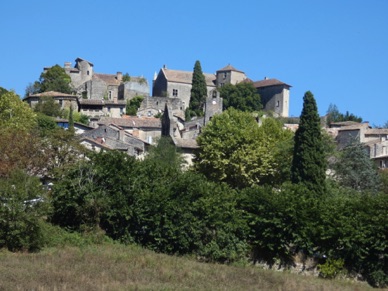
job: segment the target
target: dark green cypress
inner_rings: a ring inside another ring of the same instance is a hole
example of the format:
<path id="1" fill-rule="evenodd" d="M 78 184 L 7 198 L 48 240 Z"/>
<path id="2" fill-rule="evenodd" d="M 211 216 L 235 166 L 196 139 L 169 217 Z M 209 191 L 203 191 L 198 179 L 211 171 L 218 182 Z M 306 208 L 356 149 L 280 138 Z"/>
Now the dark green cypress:
<path id="1" fill-rule="evenodd" d="M 322 194 L 325 190 L 326 166 L 326 161 L 323 142 L 319 115 L 315 99 L 312 93 L 309 91 L 305 93 L 303 100 L 303 109 L 300 118 L 299 126 L 295 134 L 295 142 L 293 154 L 293 159 L 291 169 L 291 181 L 294 183 L 301 183 L 306 185 L 311 190 L 317 193 Z"/>
<path id="2" fill-rule="evenodd" d="M 207 90 L 206 82 L 204 74 L 203 74 L 200 62 L 197 60 L 195 63 L 193 74 L 191 94 L 189 107 L 191 112 L 195 114 L 197 116 L 203 116 L 204 114 L 203 110 L 205 102 L 206 102 Z"/>

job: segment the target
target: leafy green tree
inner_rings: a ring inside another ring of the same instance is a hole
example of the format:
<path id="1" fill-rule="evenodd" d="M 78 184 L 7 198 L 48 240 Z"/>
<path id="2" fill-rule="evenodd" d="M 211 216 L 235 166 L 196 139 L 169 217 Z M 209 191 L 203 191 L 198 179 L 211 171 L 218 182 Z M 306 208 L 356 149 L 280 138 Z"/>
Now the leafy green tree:
<path id="1" fill-rule="evenodd" d="M 6 93 L 8 93 L 8 90 L 4 89 L 6 88 L 0 87 L 0 97 Z"/>
<path id="2" fill-rule="evenodd" d="M 28 104 L 22 101 L 19 96 L 12 91 L 10 91 L 0 96 L 0 128 L 9 128 L 25 130 L 29 130 L 36 125 L 36 116 L 35 114 L 28 105 Z"/>
<path id="3" fill-rule="evenodd" d="M 38 178 L 29 176 L 24 172 L 20 170 L 13 170 L 8 178 L 0 178 L 0 198 L 1 202 L 0 213 L 0 248 L 5 247 L 12 251 L 24 250 L 35 251 L 43 247 L 44 242 L 40 226 L 44 216 L 48 214 L 49 208 L 46 195 Z"/>
<path id="4" fill-rule="evenodd" d="M 55 65 L 44 72 L 40 75 L 39 82 L 36 82 L 32 85 L 33 89 L 36 93 L 40 93 L 49 91 L 53 91 L 70 94 L 73 91 L 70 85 L 71 79 L 69 75 L 67 75 L 64 69 L 58 65 Z M 26 89 L 29 90 L 29 88 Z"/>
<path id="5" fill-rule="evenodd" d="M 200 61 L 197 60 L 195 63 L 193 73 L 191 93 L 190 100 L 189 108 L 190 112 L 190 116 L 203 116 L 204 114 L 203 109 L 204 111 L 204 105 L 206 101 L 207 93 L 207 89 L 206 80 L 201 67 Z"/>
<path id="6" fill-rule="evenodd" d="M 133 116 L 137 115 L 137 112 L 140 107 L 142 102 L 144 99 L 144 97 L 140 95 L 138 96 L 137 96 L 128 101 L 127 100 L 126 109 L 126 114 L 129 115 Z"/>
<path id="7" fill-rule="evenodd" d="M 48 116 L 55 117 L 59 117 L 63 115 L 60 104 L 57 102 L 55 102 L 54 98 L 50 96 L 42 96 L 39 100 L 37 104 L 35 105 L 34 110 L 35 112 L 44 114 Z"/>
<path id="8" fill-rule="evenodd" d="M 223 109 L 225 110 L 231 107 L 243 111 L 258 111 L 262 109 L 262 106 L 260 96 L 257 92 L 256 88 L 254 87 L 252 83 L 248 82 L 242 82 L 235 85 L 231 84 L 226 84 L 219 89 L 220 95 L 223 99 Z"/>
<path id="9" fill-rule="evenodd" d="M 339 157 L 334 166 L 335 175 L 340 185 L 360 191 L 378 191 L 380 187 L 380 181 L 378 171 L 374 163 L 370 158 L 367 151 L 361 143 L 356 140 L 341 150 Z"/>
<path id="10" fill-rule="evenodd" d="M 294 183 L 303 183 L 311 190 L 315 191 L 317 193 L 324 193 L 325 188 L 326 168 L 326 161 L 324 145 L 322 139 L 322 133 L 318 111 L 315 99 L 312 93 L 309 91 L 305 93 L 303 100 L 303 108 L 301 113 L 299 126 L 295 134 L 295 141 L 291 171 L 291 181 Z"/>
<path id="11" fill-rule="evenodd" d="M 339 111 L 337 106 L 334 104 L 330 104 L 328 109 L 327 112 L 327 124 L 329 127 L 331 123 L 336 122 L 351 121 L 358 122 L 362 122 L 362 118 L 355 115 L 346 111 L 346 113 L 344 114 Z"/>
<path id="12" fill-rule="evenodd" d="M 197 139 L 199 146 L 199 150 L 196 156 L 195 167 L 198 171 L 215 181 L 223 181 L 234 187 L 241 188 L 257 184 L 272 183 L 279 183 L 276 179 L 281 171 L 280 166 L 285 167 L 277 158 L 282 156 L 280 153 L 280 145 L 284 142 L 292 142 L 292 132 L 283 129 L 280 123 L 273 119 L 269 118 L 264 119 L 260 127 L 254 117 L 249 113 L 239 111 L 231 108 L 219 115 L 213 117 L 211 121 L 204 128 L 201 135 Z"/>

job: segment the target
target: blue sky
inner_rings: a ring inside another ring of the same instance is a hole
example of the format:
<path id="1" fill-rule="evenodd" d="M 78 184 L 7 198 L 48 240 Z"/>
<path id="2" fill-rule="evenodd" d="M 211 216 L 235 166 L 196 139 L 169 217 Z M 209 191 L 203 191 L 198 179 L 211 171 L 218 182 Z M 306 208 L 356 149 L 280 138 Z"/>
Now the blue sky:
<path id="1" fill-rule="evenodd" d="M 388 103 L 388 47 L 388 0 L 361 1 L 357 0 L 270 0 L 213 1 L 152 0 L 130 1 L 125 0 L 9 1 L 5 0 L 0 3 L 0 22 L 1 40 L 0 49 L 0 87 L 14 90 L 23 97 L 27 85 L 38 79 L 43 67 L 58 64 L 62 66 L 67 60 L 73 63 L 78 56 L 93 63 L 95 72 L 116 74 L 117 70 L 135 76 L 145 76 L 151 84 L 154 72 L 159 70 L 164 64 L 171 69 L 192 71 L 196 60 L 200 60 L 203 72 L 212 73 L 229 64 L 246 73 L 248 77 L 256 81 L 265 77 L 276 78 L 291 85 L 290 116 L 300 116 L 303 96 L 307 90 L 311 90 L 317 101 L 319 112 L 323 116 L 332 102 L 343 112 L 347 111 L 361 117 L 372 125 L 381 125 L 388 121 L 387 107 Z"/>

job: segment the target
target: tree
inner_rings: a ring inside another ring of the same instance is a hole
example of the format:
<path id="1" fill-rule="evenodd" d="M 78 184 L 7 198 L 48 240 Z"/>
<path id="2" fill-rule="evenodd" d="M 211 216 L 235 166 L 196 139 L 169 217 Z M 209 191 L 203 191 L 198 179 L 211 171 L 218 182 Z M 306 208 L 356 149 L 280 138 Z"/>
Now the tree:
<path id="1" fill-rule="evenodd" d="M 231 84 L 226 84 L 219 89 L 221 98 L 223 96 L 223 109 L 225 110 L 231 107 L 243 111 L 258 111 L 262 109 L 262 106 L 260 96 L 257 92 L 256 88 L 254 87 L 252 83 L 248 82 L 242 82 L 235 85 Z"/>
<path id="2" fill-rule="evenodd" d="M 129 115 L 135 116 L 136 115 L 139 108 L 140 108 L 141 104 L 144 99 L 144 97 L 140 95 L 138 96 L 137 96 L 128 101 L 127 100 L 126 109 L 126 114 Z"/>
<path id="3" fill-rule="evenodd" d="M 49 96 L 42 96 L 39 100 L 37 104 L 35 105 L 34 110 L 35 112 L 44 114 L 48 116 L 54 117 L 58 117 L 63 115 L 60 104 L 56 102 L 55 101 L 53 97 Z"/>
<path id="4" fill-rule="evenodd" d="M 0 127 L 4 129 L 5 128 L 9 128 L 26 130 L 30 129 L 35 126 L 36 122 L 36 116 L 27 103 L 23 102 L 15 92 L 11 91 L 0 96 Z"/>
<path id="5" fill-rule="evenodd" d="M 49 91 L 53 91 L 71 94 L 72 90 L 70 86 L 71 80 L 70 76 L 66 74 L 65 70 L 61 67 L 59 65 L 55 65 L 44 72 L 40 75 L 39 82 L 35 82 L 32 86 L 34 91 L 38 91 L 35 93 L 40 93 Z M 30 90 L 27 86 L 27 90 Z"/>
<path id="6" fill-rule="evenodd" d="M 205 77 L 202 71 L 201 65 L 198 59 L 195 63 L 193 74 L 190 101 L 189 108 L 190 112 L 190 116 L 203 116 L 204 114 L 203 110 L 207 95 L 207 87 Z"/>
<path id="7" fill-rule="evenodd" d="M 69 121 L 69 131 L 70 129 L 73 133 L 74 131 L 74 122 L 73 111 L 73 107 L 71 104 L 70 108 L 69 117 L 68 123 Z"/>
<path id="8" fill-rule="evenodd" d="M 323 146 L 321 127 L 316 102 L 312 93 L 309 91 L 305 93 L 303 100 L 303 108 L 301 113 L 299 126 L 295 134 L 295 141 L 291 171 L 291 181 L 296 184 L 301 183 L 305 184 L 310 189 L 319 194 L 323 193 L 325 188 L 326 166 L 326 161 L 324 145 Z"/>
<path id="9" fill-rule="evenodd" d="M 0 178 L 0 200 L 1 205 L 0 210 L 0 248 L 5 247 L 11 251 L 24 250 L 34 251 L 40 249 L 44 243 L 40 227 L 40 223 L 44 216 L 47 215 L 49 209 L 46 195 L 38 178 L 27 175 L 24 171 L 18 170 L 13 170 L 8 178 Z"/>
<path id="10" fill-rule="evenodd" d="M 4 89 L 6 88 L 0 87 L 0 97 L 6 93 L 8 93 L 8 90 Z"/>
<path id="11" fill-rule="evenodd" d="M 330 104 L 328 109 L 327 112 L 327 124 L 329 127 L 331 123 L 336 122 L 351 121 L 358 122 L 362 122 L 362 118 L 355 115 L 346 111 L 346 113 L 344 114 L 340 113 L 337 106 L 334 104 Z"/>
<path id="12" fill-rule="evenodd" d="M 371 160 L 365 148 L 360 142 L 355 141 L 350 144 L 341 150 L 339 157 L 334 166 L 335 176 L 339 182 L 340 185 L 360 191 L 372 191 L 376 192 L 380 186 L 380 181 L 377 169 Z"/>
<path id="13" fill-rule="evenodd" d="M 280 153 L 280 146 L 284 141 L 292 142 L 292 132 L 287 130 L 283 130 L 281 124 L 274 119 L 270 118 L 264 119 L 260 127 L 251 113 L 238 111 L 233 108 L 230 108 L 221 114 L 214 116 L 210 122 L 206 125 L 197 140 L 199 145 L 199 150 L 196 156 L 195 167 L 197 170 L 213 180 L 226 182 L 233 187 L 242 188 L 257 184 L 274 183 L 280 182 L 276 179 L 281 171 L 280 165 L 285 166 L 277 158 L 282 156 Z"/>

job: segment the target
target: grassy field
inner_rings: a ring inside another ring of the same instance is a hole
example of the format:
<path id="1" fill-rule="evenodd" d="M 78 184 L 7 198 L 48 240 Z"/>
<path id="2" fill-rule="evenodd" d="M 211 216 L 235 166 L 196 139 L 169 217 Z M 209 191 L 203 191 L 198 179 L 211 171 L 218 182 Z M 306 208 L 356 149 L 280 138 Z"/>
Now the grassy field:
<path id="1" fill-rule="evenodd" d="M 135 246 L 127 246 L 111 244 L 105 245 L 92 245 L 81 247 L 48 248 L 41 252 L 33 254 L 25 253 L 12 253 L 4 250 L 0 251 L 0 290 L 278 290 L 296 290 L 300 291 L 307 290 L 373 290 L 366 284 L 338 280 L 330 281 L 312 277 L 259 269 L 258 267 L 241 267 L 201 263 L 185 258 L 153 253 Z"/>

